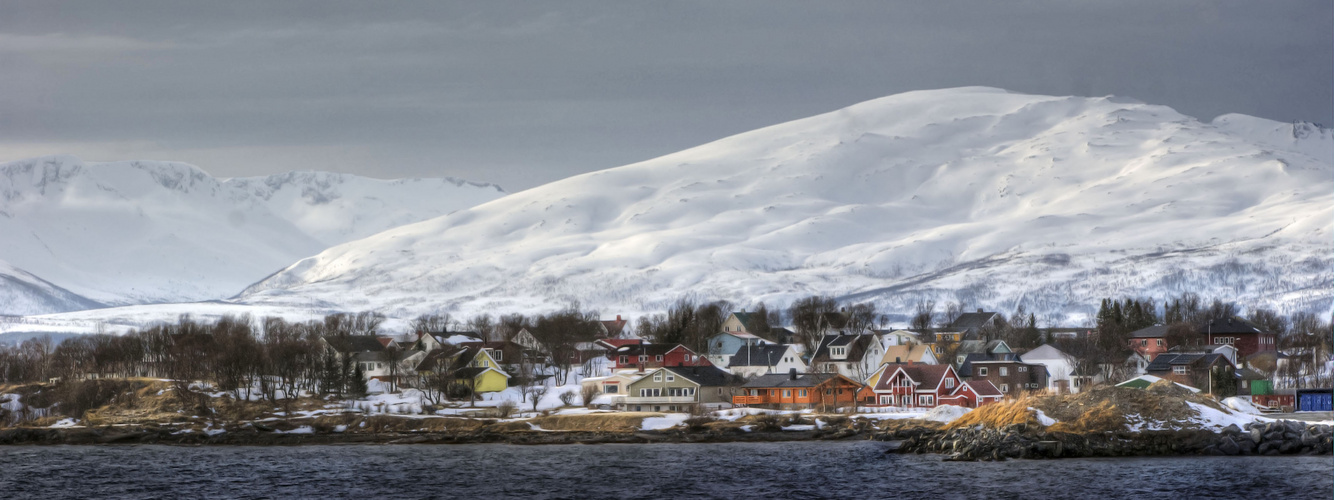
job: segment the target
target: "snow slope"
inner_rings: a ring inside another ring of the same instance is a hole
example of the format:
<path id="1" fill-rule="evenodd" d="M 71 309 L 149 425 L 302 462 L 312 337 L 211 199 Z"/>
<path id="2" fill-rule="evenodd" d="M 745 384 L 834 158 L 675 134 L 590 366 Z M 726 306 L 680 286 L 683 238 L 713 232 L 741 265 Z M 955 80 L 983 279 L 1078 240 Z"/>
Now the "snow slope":
<path id="1" fill-rule="evenodd" d="M 686 292 L 746 304 L 761 300 L 780 304 L 813 292 L 880 303 L 882 310 L 905 311 L 919 297 L 1009 310 L 1020 302 L 1057 322 L 1080 321 L 1100 297 L 1124 294 L 1162 297 L 1187 290 L 1281 309 L 1329 307 L 1334 186 L 1331 133 L 1232 114 L 1210 125 L 1167 108 L 1120 98 L 1050 97 L 972 87 L 905 93 L 742 134 L 644 162 L 569 178 L 469 209 L 330 248 L 248 288 L 238 299 L 247 304 L 280 305 L 312 300 L 403 315 L 433 310 L 541 310 L 574 301 L 606 311 L 654 311 Z"/>
<path id="2" fill-rule="evenodd" d="M 216 179 L 196 167 L 184 163 L 144 161 L 86 163 L 69 156 L 49 156 L 0 164 L 0 258 L 9 263 L 0 269 L 0 300 L 0 314 L 33 314 L 81 309 L 100 305 L 193 301 L 223 298 L 301 258 L 333 245 L 498 198 L 504 194 L 498 187 L 449 179 L 378 180 L 342 174 L 298 172 L 259 178 Z"/>
<path id="3" fill-rule="evenodd" d="M 1169 109 L 1120 99 L 1032 96 L 983 87 L 904 93 L 822 115 L 762 129 L 645 162 L 566 179 L 467 210 L 332 248 L 246 289 L 243 302 L 272 304 L 311 299 L 411 312 L 441 308 L 550 308 L 571 300 L 602 309 L 645 311 L 687 292 L 737 301 L 786 301 L 811 292 L 895 304 L 924 295 L 994 307 L 1014 307 L 1016 301 L 1057 316 L 1075 315 L 1102 295 L 1165 295 L 1188 289 L 1281 307 L 1329 307 L 1331 197 L 1331 135 L 1322 129 L 1282 143 L 1282 124 L 1231 114 L 1208 125 Z"/>

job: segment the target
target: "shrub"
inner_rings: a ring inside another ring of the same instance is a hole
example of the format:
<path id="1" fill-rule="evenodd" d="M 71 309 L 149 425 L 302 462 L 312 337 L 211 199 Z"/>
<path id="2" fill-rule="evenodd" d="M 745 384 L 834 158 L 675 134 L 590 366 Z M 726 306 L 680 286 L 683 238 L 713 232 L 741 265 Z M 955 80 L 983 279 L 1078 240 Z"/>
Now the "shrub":
<path id="1" fill-rule="evenodd" d="M 564 406 L 570 406 L 578 395 L 575 391 L 571 390 L 567 390 L 559 395 L 559 399 Z"/>
<path id="2" fill-rule="evenodd" d="M 507 418 L 513 414 L 516 408 L 516 404 L 508 400 L 500 403 L 496 408 L 497 416 L 500 418 Z"/>
<path id="3" fill-rule="evenodd" d="M 714 422 L 716 419 L 710 416 L 696 416 L 688 418 L 684 422 L 687 430 L 693 432 L 699 432 L 707 430 L 707 424 Z"/>
<path id="4" fill-rule="evenodd" d="M 602 393 L 598 389 L 596 384 L 586 384 L 581 387 L 580 393 L 582 404 L 586 406 L 591 406 L 594 399 Z"/>
<path id="5" fill-rule="evenodd" d="M 752 424 L 755 425 L 755 430 L 773 432 L 780 431 L 783 425 L 777 415 L 771 414 L 763 414 L 755 417 Z"/>

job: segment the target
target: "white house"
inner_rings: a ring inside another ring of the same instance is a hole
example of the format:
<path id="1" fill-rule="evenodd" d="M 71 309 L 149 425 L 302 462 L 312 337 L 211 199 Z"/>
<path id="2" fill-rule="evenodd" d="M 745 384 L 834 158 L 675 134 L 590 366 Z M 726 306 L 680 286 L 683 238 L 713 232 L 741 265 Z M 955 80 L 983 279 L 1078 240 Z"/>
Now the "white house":
<path id="1" fill-rule="evenodd" d="M 1047 379 L 1047 389 L 1055 392 L 1070 393 L 1078 393 L 1081 387 L 1076 381 L 1074 375 L 1075 361 L 1073 357 L 1057 349 L 1049 344 L 1045 344 L 1019 356 L 1022 362 L 1030 364 L 1039 364 L 1045 366 L 1049 375 Z"/>
<path id="2" fill-rule="evenodd" d="M 761 375 L 777 373 L 788 373 L 794 369 L 798 372 L 805 373 L 807 366 L 795 346 L 790 344 L 766 344 L 743 347 L 730 357 L 727 367 L 733 374 L 747 378 L 757 377 Z"/>

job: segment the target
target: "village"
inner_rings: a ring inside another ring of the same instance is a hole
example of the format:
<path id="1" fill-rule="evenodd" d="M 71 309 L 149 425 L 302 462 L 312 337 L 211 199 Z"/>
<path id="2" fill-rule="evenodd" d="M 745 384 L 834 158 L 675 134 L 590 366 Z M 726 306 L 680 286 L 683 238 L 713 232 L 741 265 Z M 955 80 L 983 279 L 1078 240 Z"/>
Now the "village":
<path id="1" fill-rule="evenodd" d="M 420 426 L 417 430 L 484 426 L 523 422 L 519 430 L 552 431 L 551 426 L 630 433 L 704 427 L 709 422 L 730 422 L 730 432 L 758 429 L 819 432 L 830 422 L 845 422 L 847 436 L 886 431 L 885 422 L 949 422 L 975 409 L 1054 396 L 1070 397 L 1107 387 L 1145 389 L 1167 385 L 1191 397 L 1199 416 L 1145 425 L 1153 415 L 1125 415 L 1114 428 L 1224 428 L 1308 413 L 1314 422 L 1330 418 L 1329 359 L 1320 336 L 1274 333 L 1225 307 L 1200 307 L 1192 297 L 1167 303 L 1163 316 L 1148 313 L 1152 305 L 1132 300 L 1104 301 L 1097 327 L 1036 329 L 1032 316 L 963 309 L 953 304 L 937 316 L 929 303 L 919 307 L 909 328 L 882 328 L 870 304 L 841 304 L 814 296 L 786 310 L 728 310 L 725 303 L 677 303 L 666 313 L 632 322 L 621 316 L 606 318 L 573 308 L 537 317 L 479 315 L 468 321 L 424 314 L 402 335 L 381 334 L 383 317 L 373 313 L 335 314 L 305 324 L 227 316 L 212 324 L 186 319 L 121 336 L 78 336 L 55 345 L 43 339 L 0 349 L 0 423 L 17 428 L 75 429 L 148 425 L 174 436 L 194 432 L 211 437 L 242 430 L 332 434 Z M 1311 317 L 1298 316 L 1295 328 L 1325 328 Z M 407 423 L 365 426 L 378 417 L 399 418 Z M 1050 419 L 1030 406 L 1030 419 L 1050 423 Z"/>

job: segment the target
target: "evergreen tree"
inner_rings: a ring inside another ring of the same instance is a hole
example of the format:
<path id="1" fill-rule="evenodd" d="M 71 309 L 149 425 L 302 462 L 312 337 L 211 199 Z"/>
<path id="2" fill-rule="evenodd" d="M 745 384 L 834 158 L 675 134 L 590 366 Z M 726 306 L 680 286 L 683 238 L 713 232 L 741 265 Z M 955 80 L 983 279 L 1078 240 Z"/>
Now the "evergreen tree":
<path id="1" fill-rule="evenodd" d="M 353 363 L 353 369 L 348 376 L 347 385 L 347 396 L 359 399 L 366 396 L 368 390 L 367 383 L 360 363 Z"/>

